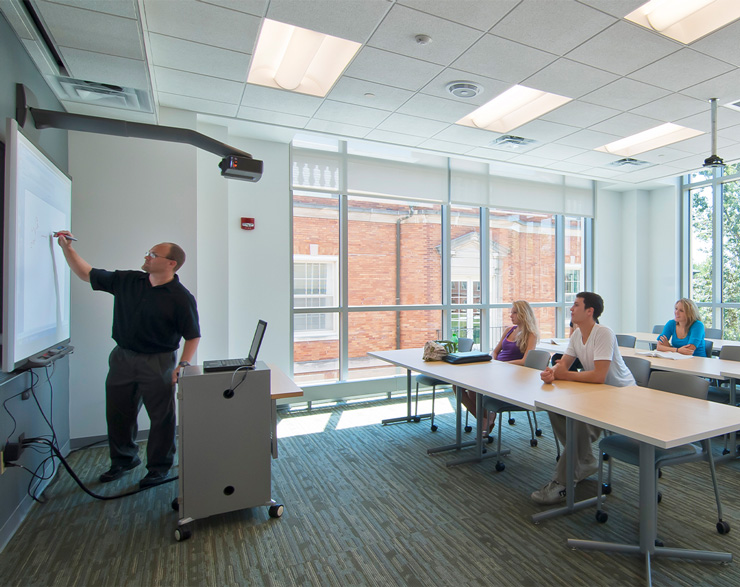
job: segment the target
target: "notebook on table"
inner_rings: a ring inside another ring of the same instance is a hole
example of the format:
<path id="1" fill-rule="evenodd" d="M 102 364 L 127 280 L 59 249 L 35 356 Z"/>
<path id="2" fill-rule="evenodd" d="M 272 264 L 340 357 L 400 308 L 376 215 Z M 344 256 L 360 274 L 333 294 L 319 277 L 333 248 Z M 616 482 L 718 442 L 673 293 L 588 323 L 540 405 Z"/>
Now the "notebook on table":
<path id="1" fill-rule="evenodd" d="M 480 351 L 470 351 L 466 352 L 456 352 L 450 353 L 443 358 L 444 361 L 454 364 L 462 364 L 467 363 L 488 361 L 492 360 L 491 354 Z"/>
<path id="2" fill-rule="evenodd" d="M 233 371 L 239 368 L 245 368 L 250 369 L 254 368 L 267 324 L 264 320 L 259 320 L 250 349 L 248 357 L 243 359 L 230 359 L 203 361 L 203 372 L 212 372 Z"/>

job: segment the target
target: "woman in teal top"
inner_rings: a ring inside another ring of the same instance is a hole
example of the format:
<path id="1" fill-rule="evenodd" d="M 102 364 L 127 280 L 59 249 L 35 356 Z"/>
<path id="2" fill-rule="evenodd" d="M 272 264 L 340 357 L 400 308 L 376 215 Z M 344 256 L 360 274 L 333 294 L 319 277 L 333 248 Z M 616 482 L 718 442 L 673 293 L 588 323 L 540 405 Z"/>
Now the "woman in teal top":
<path id="1" fill-rule="evenodd" d="M 662 351 L 675 352 L 685 355 L 691 355 L 699 357 L 705 357 L 705 329 L 703 324 L 699 319 L 699 313 L 696 304 L 688 298 L 682 298 L 674 305 L 674 320 L 669 320 L 664 327 L 662 332 L 658 339 L 657 350 Z"/>

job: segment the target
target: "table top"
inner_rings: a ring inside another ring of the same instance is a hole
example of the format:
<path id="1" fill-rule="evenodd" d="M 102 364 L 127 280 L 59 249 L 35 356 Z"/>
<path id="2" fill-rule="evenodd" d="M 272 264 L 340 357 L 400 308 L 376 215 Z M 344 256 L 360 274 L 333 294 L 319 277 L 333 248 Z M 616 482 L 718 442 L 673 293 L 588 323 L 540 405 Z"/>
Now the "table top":
<path id="1" fill-rule="evenodd" d="M 440 379 L 463 388 L 531 410 L 535 409 L 537 400 L 546 398 L 554 393 L 569 395 L 576 395 L 593 392 L 603 386 L 612 390 L 611 386 L 565 381 L 557 381 L 553 384 L 544 384 L 540 377 L 540 371 L 499 361 L 493 361 L 455 365 L 440 361 L 426 361 L 422 360 L 423 348 L 385 351 L 375 351 L 368 354 L 401 367 Z"/>
<path id="2" fill-rule="evenodd" d="M 303 396 L 303 390 L 299 387 L 283 372 L 275 365 L 268 363 L 267 365 L 270 369 L 271 399 L 275 400 L 293 397 L 299 397 Z"/>
<path id="3" fill-rule="evenodd" d="M 553 394 L 536 402 L 537 407 L 557 413 L 625 435 L 661 448 L 669 448 L 734 431 L 740 428 L 740 408 L 637 386 L 601 389 L 592 394 L 573 396 Z"/>
<path id="4" fill-rule="evenodd" d="M 626 332 L 621 334 L 635 336 L 638 342 L 651 343 L 655 343 L 659 334 L 648 332 Z M 724 345 L 732 346 L 732 345 L 736 346 L 740 345 L 740 341 L 710 338 L 706 337 L 705 340 L 713 342 L 713 350 L 718 352 L 722 347 Z"/>

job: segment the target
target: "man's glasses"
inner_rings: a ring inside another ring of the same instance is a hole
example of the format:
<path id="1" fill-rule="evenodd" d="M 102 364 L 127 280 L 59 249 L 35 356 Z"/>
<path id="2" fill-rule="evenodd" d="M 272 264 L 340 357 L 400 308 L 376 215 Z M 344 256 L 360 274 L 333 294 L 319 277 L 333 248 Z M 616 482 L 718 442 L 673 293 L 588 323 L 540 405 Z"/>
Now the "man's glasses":
<path id="1" fill-rule="evenodd" d="M 149 250 L 145 252 L 145 257 L 158 258 L 165 258 L 171 260 L 175 260 L 170 257 L 164 256 L 150 250 Z"/>

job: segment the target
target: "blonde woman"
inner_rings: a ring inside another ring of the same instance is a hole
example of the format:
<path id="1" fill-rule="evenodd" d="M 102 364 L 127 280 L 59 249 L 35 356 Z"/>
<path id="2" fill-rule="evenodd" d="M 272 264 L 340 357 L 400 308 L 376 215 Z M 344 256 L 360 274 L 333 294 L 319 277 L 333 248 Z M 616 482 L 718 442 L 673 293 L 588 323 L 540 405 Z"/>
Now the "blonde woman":
<path id="1" fill-rule="evenodd" d="M 539 334 L 536 319 L 529 303 L 523 300 L 518 300 L 512 303 L 510 314 L 512 326 L 508 328 L 492 352 L 494 360 L 504 361 L 519 365 L 524 365 L 527 353 L 535 348 Z M 476 416 L 476 409 L 475 392 L 464 390 L 462 396 L 462 402 L 473 416 Z M 487 428 L 489 435 L 495 424 L 496 412 L 490 411 L 488 415 Z"/>
<path id="2" fill-rule="evenodd" d="M 676 301 L 674 308 L 674 319 L 667 322 L 658 338 L 657 350 L 661 351 L 676 352 L 680 354 L 701 357 L 706 357 L 705 344 L 705 328 L 699 317 L 699 312 L 695 303 L 686 297 Z"/>

